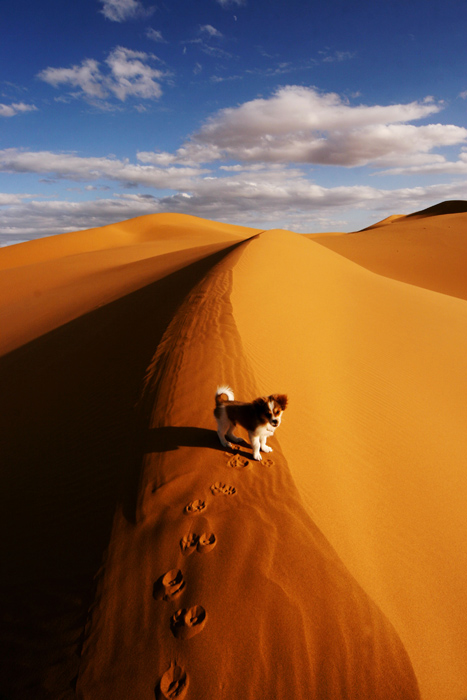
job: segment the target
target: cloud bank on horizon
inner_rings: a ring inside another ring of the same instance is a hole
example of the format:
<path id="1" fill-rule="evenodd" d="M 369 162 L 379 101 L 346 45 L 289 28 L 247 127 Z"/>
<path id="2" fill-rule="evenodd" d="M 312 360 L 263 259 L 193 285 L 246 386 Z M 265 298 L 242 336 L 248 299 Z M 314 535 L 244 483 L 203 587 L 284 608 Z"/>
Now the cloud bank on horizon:
<path id="1" fill-rule="evenodd" d="M 63 35 L 71 40 L 52 43 L 39 39 L 32 0 L 19 0 L 29 11 L 30 32 L 41 48 L 8 46 L 18 57 L 1 79 L 0 116 L 4 132 L 0 150 L 0 244 L 106 224 L 143 214 L 172 211 L 262 228 L 281 227 L 298 231 L 355 230 L 393 213 L 408 213 L 445 199 L 467 199 L 466 80 L 426 70 L 437 40 L 446 70 L 456 62 L 455 44 L 463 35 L 467 13 L 457 15 L 455 32 L 449 18 L 461 6 L 454 0 L 443 3 L 445 26 L 439 24 L 439 14 L 419 28 L 413 18 L 414 33 L 397 30 L 399 16 L 393 14 L 394 33 L 381 29 L 376 43 L 374 33 L 384 18 L 380 12 L 366 32 L 356 29 L 366 14 L 348 19 L 337 0 L 323 11 L 278 2 L 273 10 L 264 0 L 200 0 L 196 7 L 184 0 L 164 9 L 136 0 L 88 0 L 79 8 L 62 8 Z M 85 41 L 75 29 L 79 21 L 89 27 Z M 391 63 L 402 45 L 405 65 Z M 6 20 L 14 28 L 19 16 L 12 10 Z M 448 42 L 451 50 L 445 55 L 441 50 Z"/>

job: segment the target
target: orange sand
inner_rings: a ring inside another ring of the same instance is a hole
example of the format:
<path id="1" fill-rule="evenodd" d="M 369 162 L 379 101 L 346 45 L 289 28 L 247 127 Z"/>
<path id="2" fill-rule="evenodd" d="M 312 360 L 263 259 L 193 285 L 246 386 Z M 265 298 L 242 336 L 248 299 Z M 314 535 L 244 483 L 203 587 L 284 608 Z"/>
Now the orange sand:
<path id="1" fill-rule="evenodd" d="M 467 624 L 467 545 L 465 536 L 466 370 L 467 309 L 465 299 L 466 213 L 453 213 L 446 207 L 414 217 L 393 217 L 371 230 L 345 235 L 303 236 L 284 231 L 260 232 L 177 215 L 157 215 L 95 230 L 54 237 L 1 250 L 3 353 L 0 363 L 3 403 L 2 561 L 5 569 L 0 597 L 2 670 L 0 695 L 10 699 L 75 698 L 94 700 L 166 697 L 245 699 L 293 698 L 297 700 L 461 700 L 466 696 L 465 631 Z M 290 403 L 263 464 L 253 462 L 247 446 L 236 457 L 223 451 L 218 441 L 212 414 L 216 384 L 229 382 L 240 400 L 271 392 L 288 392 Z"/>

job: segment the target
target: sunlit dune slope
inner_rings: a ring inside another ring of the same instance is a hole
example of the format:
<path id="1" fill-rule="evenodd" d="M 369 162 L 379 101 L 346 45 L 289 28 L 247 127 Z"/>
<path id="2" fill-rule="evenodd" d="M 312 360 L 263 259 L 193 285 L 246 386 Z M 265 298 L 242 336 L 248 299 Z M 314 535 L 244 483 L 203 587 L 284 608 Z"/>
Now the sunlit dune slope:
<path id="1" fill-rule="evenodd" d="M 0 355 L 91 310 L 114 300 L 214 252 L 256 233 L 257 230 L 208 221 L 191 216 L 172 214 L 156 214 L 96 229 L 59 235 L 5 248 L 0 251 L 0 317 L 4 330 L 0 339 Z"/>
<path id="2" fill-rule="evenodd" d="M 405 643 L 425 700 L 457 700 L 467 688 L 464 635 L 467 623 L 467 550 L 465 526 L 467 430 L 466 383 L 467 306 L 463 300 L 377 275 L 319 244 L 289 233 L 270 231 L 250 242 L 234 271 L 232 300 L 235 321 L 248 359 L 259 386 L 290 393 L 290 405 L 278 435 L 294 479 L 312 517 L 367 593 L 379 604 Z M 427 283 L 433 268 L 423 271 Z M 375 240 L 382 234 L 380 229 L 371 234 Z"/>
<path id="3" fill-rule="evenodd" d="M 307 237 L 365 267 L 380 274 L 415 285 L 461 298 L 467 300 L 467 276 L 466 272 L 467 250 L 467 202 L 446 202 L 413 215 L 391 217 L 365 230 L 337 237 L 322 235 L 318 237 L 308 236 Z"/>

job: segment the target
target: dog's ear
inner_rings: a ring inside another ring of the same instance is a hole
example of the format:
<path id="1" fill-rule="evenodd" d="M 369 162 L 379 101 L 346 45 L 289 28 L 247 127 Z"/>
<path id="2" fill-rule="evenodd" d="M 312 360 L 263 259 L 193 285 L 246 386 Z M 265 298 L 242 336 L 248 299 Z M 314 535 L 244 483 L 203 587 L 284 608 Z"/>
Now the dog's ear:
<path id="1" fill-rule="evenodd" d="M 277 394 L 272 397 L 277 403 L 278 403 L 281 408 L 282 411 L 284 411 L 288 404 L 288 399 L 287 395 L 283 394 Z"/>
<path id="2" fill-rule="evenodd" d="M 268 398 L 266 397 L 260 397 L 255 399 L 252 403 L 255 409 L 257 416 L 260 417 L 264 415 L 267 411 Z"/>
<path id="3" fill-rule="evenodd" d="M 264 407 L 268 402 L 268 398 L 266 397 L 258 397 L 260 398 L 256 398 L 252 403 L 256 406 L 260 407 Z"/>

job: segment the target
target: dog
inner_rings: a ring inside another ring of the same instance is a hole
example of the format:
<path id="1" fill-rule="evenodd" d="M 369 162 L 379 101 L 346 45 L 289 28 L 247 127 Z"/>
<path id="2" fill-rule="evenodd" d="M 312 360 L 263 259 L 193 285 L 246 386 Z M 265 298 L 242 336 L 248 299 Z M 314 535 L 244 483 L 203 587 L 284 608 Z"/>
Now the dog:
<path id="1" fill-rule="evenodd" d="M 267 438 L 274 433 L 281 422 L 283 412 L 287 406 L 288 400 L 287 396 L 283 394 L 275 394 L 265 397 L 260 397 L 249 403 L 235 401 L 233 391 L 228 385 L 218 387 L 215 397 L 216 406 L 214 412 L 217 423 L 217 432 L 222 446 L 227 449 L 231 448 L 231 443 L 240 445 L 244 441 L 233 433 L 234 428 L 238 424 L 247 430 L 253 452 L 253 459 L 261 461 L 261 451 L 267 453 L 272 452 L 272 448 L 266 444 Z"/>

